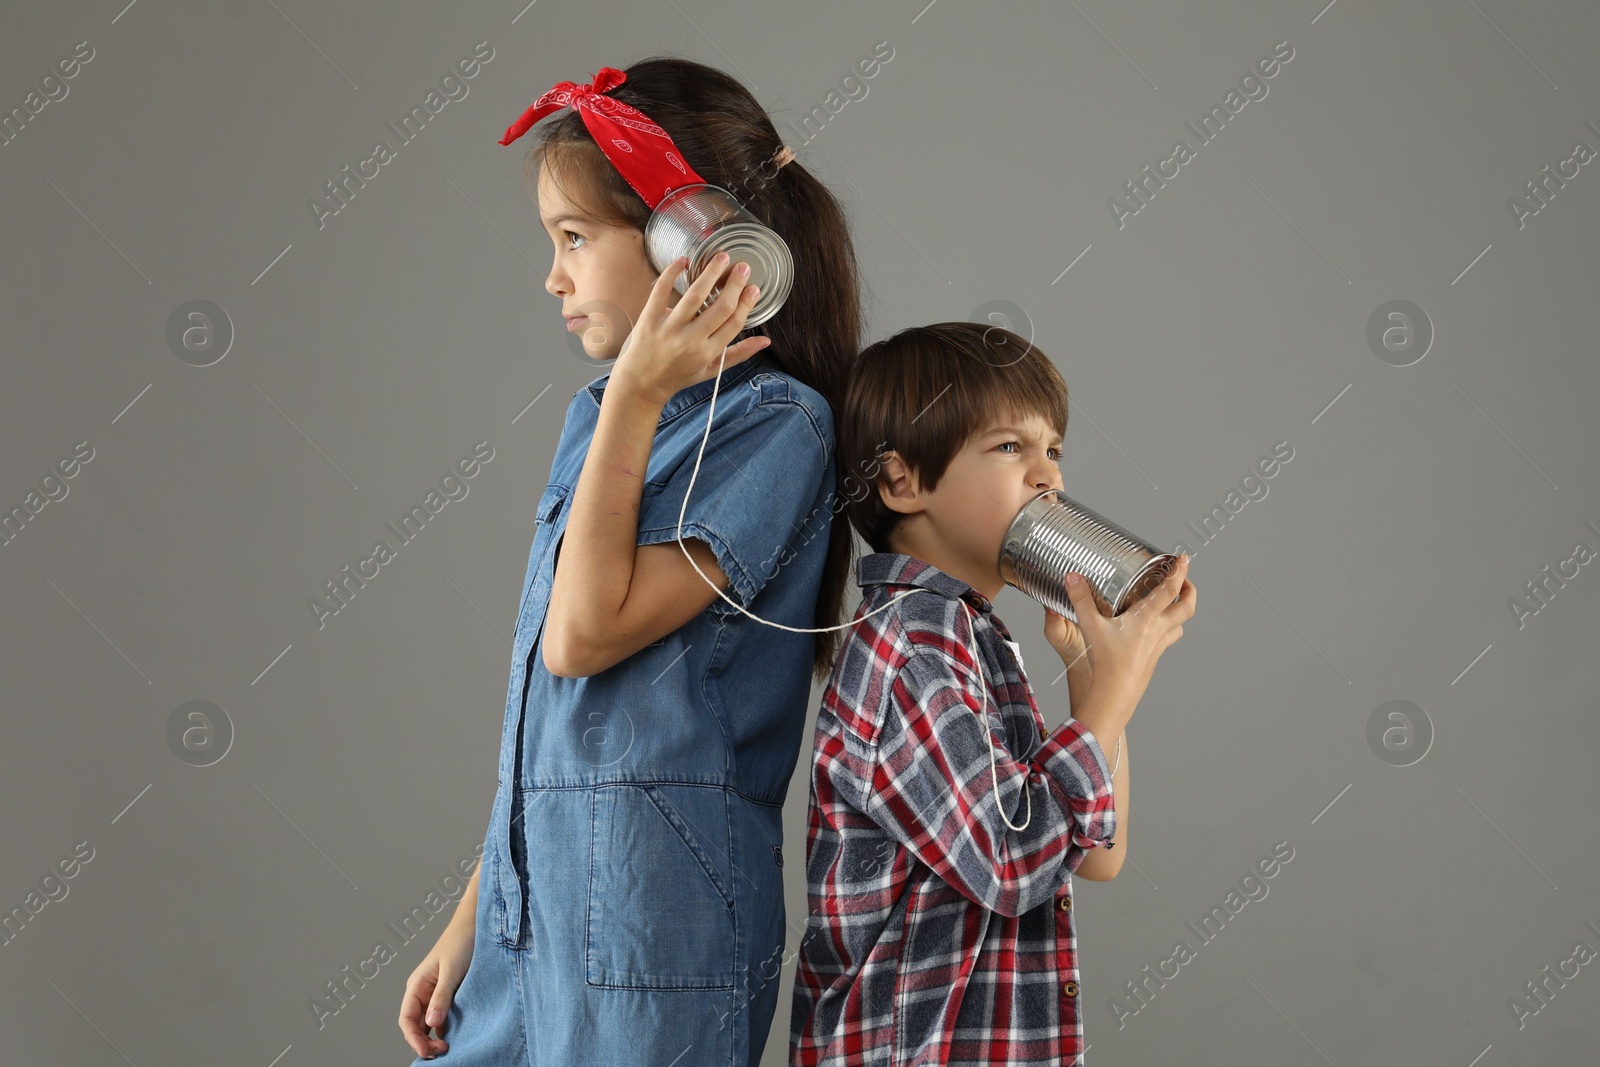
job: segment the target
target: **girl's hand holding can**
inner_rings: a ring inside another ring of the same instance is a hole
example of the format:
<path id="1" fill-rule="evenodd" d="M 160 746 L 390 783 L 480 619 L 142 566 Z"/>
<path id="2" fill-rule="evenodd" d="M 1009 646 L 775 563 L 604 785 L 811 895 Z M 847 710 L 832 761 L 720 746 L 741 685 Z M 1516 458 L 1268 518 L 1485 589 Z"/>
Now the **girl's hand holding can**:
<path id="1" fill-rule="evenodd" d="M 611 372 L 612 381 L 663 403 L 679 390 L 716 374 L 720 362 L 724 370 L 753 356 L 771 344 L 770 338 L 754 335 L 728 347 L 725 360 L 722 353 L 742 329 L 758 295 L 757 287 L 743 284 L 749 273 L 748 265 L 739 262 L 728 271 L 729 257 L 721 252 L 689 286 L 675 306 L 669 304 L 677 278 L 687 266 L 686 257 L 680 257 L 659 275 L 638 321 L 629 334 Z M 726 273 L 729 277 L 715 301 L 704 307 L 711 290 Z"/>

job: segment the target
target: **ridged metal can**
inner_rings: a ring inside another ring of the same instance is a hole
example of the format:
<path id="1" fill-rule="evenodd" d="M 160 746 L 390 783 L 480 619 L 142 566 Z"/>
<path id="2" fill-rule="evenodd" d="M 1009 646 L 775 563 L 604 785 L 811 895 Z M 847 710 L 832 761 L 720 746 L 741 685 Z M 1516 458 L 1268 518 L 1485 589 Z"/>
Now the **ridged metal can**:
<path id="1" fill-rule="evenodd" d="M 671 191 L 659 202 L 645 228 L 646 251 L 653 268 L 659 273 L 680 256 L 688 256 L 688 270 L 676 281 L 677 292 L 683 293 L 720 251 L 729 254 L 731 267 L 740 262 L 748 263 L 751 272 L 745 284 L 759 286 L 760 296 L 746 319 L 746 329 L 763 323 L 780 309 L 794 285 L 794 267 L 791 252 L 781 237 L 747 210 L 727 189 L 707 184 L 691 184 Z M 712 288 L 707 304 L 719 297 L 721 286 Z"/>
<path id="2" fill-rule="evenodd" d="M 1142 539 L 1052 487 L 1037 494 L 1019 512 L 1008 529 L 1001 550 L 1001 572 L 1007 583 L 1076 623 L 1078 619 L 1065 587 L 1065 575 L 1070 571 L 1080 572 L 1111 606 L 1113 615 L 1120 615 L 1169 576 L 1179 558 Z"/>

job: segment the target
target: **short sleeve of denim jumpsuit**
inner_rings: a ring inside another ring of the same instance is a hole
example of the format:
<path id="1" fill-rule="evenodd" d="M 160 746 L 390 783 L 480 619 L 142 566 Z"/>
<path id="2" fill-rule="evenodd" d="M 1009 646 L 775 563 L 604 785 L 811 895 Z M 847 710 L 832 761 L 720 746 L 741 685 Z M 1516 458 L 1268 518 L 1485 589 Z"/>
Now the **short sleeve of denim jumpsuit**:
<path id="1" fill-rule="evenodd" d="M 516 623 L 496 793 L 482 859 L 473 960 L 451 1007 L 445 1031 L 450 1050 L 434 1062 L 463 1066 L 757 1065 L 772 1022 L 786 937 L 782 879 L 782 804 L 802 746 L 816 635 L 766 627 L 717 598 L 688 624 L 598 674 L 583 678 L 556 677 L 544 667 L 539 644 L 570 495 L 580 476 L 609 375 L 578 390 L 569 403 L 548 486 L 538 499 L 533 540 Z M 790 627 L 812 628 L 835 502 L 833 415 L 822 395 L 780 370 L 762 353 L 722 372 L 711 431 L 683 520 L 683 536 L 707 541 L 730 582 L 727 595 L 755 614 Z M 713 382 L 709 378 L 675 394 L 662 410 L 642 491 L 638 544 L 672 543 L 707 419 Z"/>

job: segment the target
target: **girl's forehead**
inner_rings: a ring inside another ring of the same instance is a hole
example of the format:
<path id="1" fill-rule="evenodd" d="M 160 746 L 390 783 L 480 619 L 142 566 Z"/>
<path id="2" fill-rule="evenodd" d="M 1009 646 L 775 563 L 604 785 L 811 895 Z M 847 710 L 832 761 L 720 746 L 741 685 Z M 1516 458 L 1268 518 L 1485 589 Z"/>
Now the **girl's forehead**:
<path id="1" fill-rule="evenodd" d="M 539 166 L 537 182 L 537 198 L 542 209 L 553 217 L 555 213 L 564 211 L 571 206 L 554 177 L 550 167 L 542 162 Z"/>
<path id="2" fill-rule="evenodd" d="M 562 184 L 555 178 L 549 166 L 542 162 L 539 167 L 536 199 L 542 221 L 548 226 L 560 221 L 574 221 L 597 227 L 605 225 L 586 205 L 570 198 L 563 190 Z"/>

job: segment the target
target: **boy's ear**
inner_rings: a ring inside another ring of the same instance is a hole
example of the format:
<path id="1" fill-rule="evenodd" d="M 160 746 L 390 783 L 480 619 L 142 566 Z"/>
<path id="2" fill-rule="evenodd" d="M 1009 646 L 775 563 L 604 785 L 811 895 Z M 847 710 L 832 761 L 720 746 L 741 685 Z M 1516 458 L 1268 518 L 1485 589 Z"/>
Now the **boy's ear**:
<path id="1" fill-rule="evenodd" d="M 897 452 L 891 450 L 880 454 L 880 472 L 875 486 L 885 507 L 902 514 L 912 514 L 922 510 L 920 487 L 917 480 Z"/>

